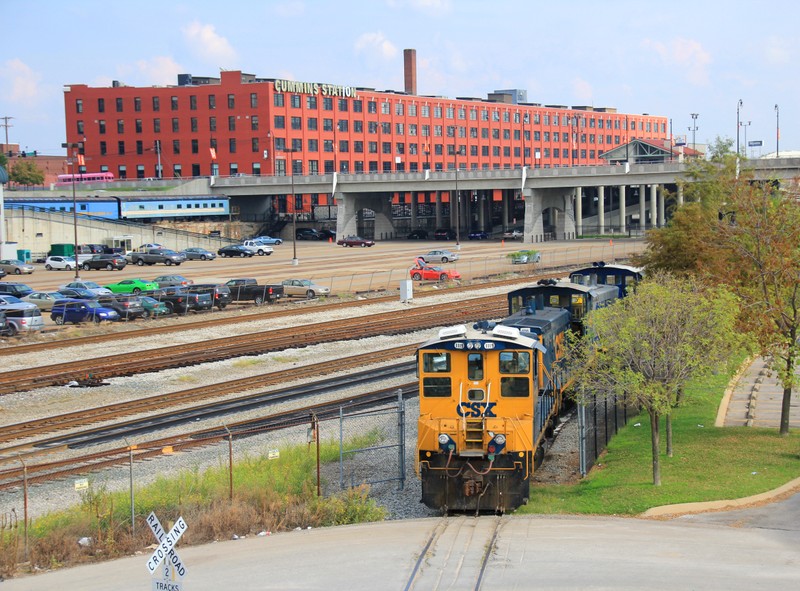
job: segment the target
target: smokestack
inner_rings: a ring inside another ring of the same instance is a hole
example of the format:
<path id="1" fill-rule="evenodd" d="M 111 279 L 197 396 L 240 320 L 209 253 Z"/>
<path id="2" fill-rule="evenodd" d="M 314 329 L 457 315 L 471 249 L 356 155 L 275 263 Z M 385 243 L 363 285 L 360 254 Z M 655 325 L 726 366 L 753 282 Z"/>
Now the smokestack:
<path id="1" fill-rule="evenodd" d="M 404 49 L 404 77 L 405 93 L 412 95 L 417 95 L 416 56 L 416 49 Z"/>

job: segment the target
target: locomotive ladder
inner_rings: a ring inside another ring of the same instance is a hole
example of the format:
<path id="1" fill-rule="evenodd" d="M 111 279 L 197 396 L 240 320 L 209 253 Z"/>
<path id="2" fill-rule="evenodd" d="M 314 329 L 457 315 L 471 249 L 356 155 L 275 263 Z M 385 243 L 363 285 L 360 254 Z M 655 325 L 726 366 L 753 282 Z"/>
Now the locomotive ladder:
<path id="1" fill-rule="evenodd" d="M 478 418 L 467 418 L 465 422 L 465 447 L 460 455 L 465 456 L 480 456 L 484 455 L 483 443 L 484 425 L 484 420 L 482 416 Z"/>

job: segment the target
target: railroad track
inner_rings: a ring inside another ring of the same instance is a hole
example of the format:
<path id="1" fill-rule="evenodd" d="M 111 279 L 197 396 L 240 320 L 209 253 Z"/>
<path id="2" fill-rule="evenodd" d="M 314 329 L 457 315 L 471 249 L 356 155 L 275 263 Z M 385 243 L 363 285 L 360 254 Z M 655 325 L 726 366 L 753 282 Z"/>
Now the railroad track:
<path id="1" fill-rule="evenodd" d="M 383 313 L 282 329 L 219 338 L 196 343 L 182 344 L 93 358 L 0 373 L 0 395 L 54 385 L 62 385 L 90 377 L 95 380 L 193 365 L 235 357 L 257 355 L 289 348 L 299 348 L 321 343 L 365 338 L 380 335 L 397 335 L 447 324 L 464 323 L 501 317 L 506 314 L 507 303 L 505 296 L 487 296 L 459 302 L 456 308 L 450 303 L 407 309 L 388 314 Z"/>

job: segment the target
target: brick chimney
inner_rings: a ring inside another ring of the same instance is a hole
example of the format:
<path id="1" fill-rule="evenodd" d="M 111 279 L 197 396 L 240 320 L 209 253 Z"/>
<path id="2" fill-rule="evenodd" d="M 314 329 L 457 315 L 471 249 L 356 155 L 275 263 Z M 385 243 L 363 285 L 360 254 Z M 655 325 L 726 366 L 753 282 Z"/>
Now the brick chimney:
<path id="1" fill-rule="evenodd" d="M 416 53 L 416 49 L 404 49 L 404 89 L 407 94 L 413 95 L 417 95 Z"/>

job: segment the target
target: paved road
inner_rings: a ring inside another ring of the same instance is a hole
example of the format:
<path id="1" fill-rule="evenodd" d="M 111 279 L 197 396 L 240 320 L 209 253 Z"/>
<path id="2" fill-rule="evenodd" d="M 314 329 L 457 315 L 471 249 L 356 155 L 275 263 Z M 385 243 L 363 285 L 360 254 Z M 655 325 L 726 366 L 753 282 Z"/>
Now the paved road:
<path id="1" fill-rule="evenodd" d="M 739 510 L 694 513 L 667 520 L 603 517 L 552 516 L 472 517 L 399 521 L 299 531 L 178 549 L 188 572 L 182 584 L 182 591 L 217 591 L 221 589 L 338 590 L 479 589 L 486 591 L 541 589 L 622 589 L 643 590 L 680 589 L 741 591 L 797 588 L 800 583 L 800 493 L 775 502 Z M 91 565 L 6 581 L 0 584 L 0 591 L 70 589 L 85 591 L 135 591 L 154 588 L 146 567 L 149 553 L 101 564 Z M 763 362 L 757 361 L 745 372 L 731 395 L 725 420 L 741 424 L 744 406 L 741 397 L 751 397 L 755 383 L 759 383 L 755 416 L 775 416 L 770 400 L 777 383 L 763 372 Z"/>

